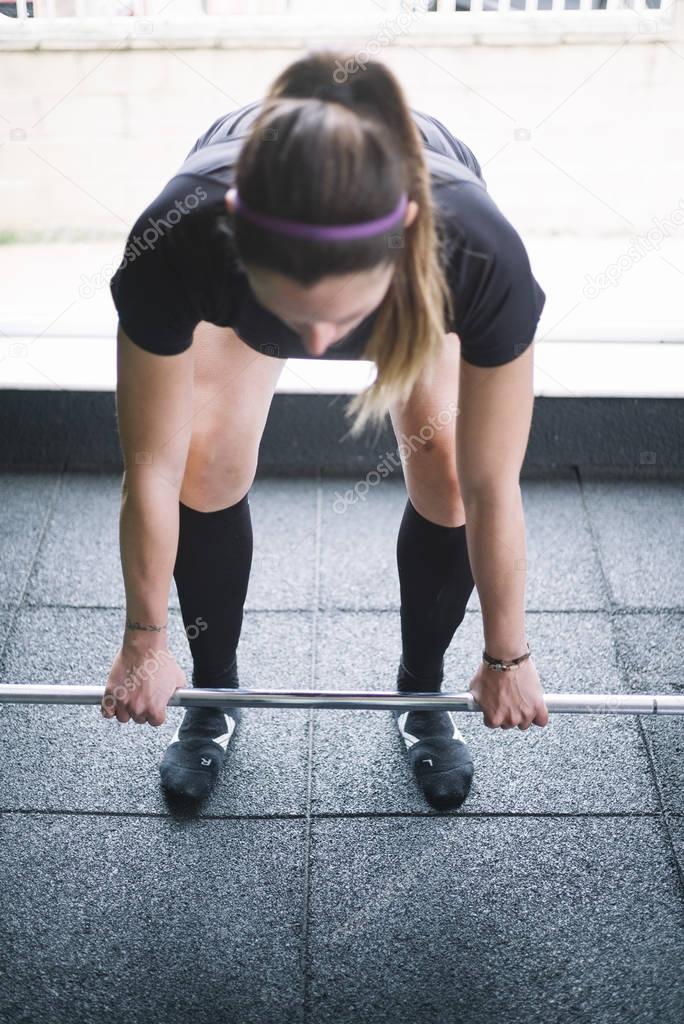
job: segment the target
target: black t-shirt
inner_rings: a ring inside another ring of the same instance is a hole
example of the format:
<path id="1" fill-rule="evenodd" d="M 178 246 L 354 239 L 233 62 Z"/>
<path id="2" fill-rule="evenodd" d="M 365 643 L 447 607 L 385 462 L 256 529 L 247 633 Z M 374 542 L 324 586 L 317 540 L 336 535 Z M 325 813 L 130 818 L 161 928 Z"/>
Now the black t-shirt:
<path id="1" fill-rule="evenodd" d="M 235 251 L 230 215 L 225 206 L 225 192 L 234 185 L 235 168 L 240 148 L 261 105 L 261 99 L 219 118 L 199 137 L 180 168 L 137 219 L 129 234 L 121 264 L 109 283 L 121 325 L 132 341 L 147 351 L 160 354 L 177 354 L 191 346 L 194 328 L 201 320 L 231 328 L 255 350 L 280 358 L 360 359 L 378 313 L 377 309 L 318 357 L 308 354 L 298 335 L 257 301 Z M 412 109 L 411 114 L 421 134 L 444 245 L 445 267 L 455 314 L 445 330 L 458 334 L 464 360 L 482 367 L 501 365 L 515 358 L 532 340 L 547 297 L 532 273 L 528 256 L 520 236 L 489 195 L 479 163 L 471 150 L 432 116 Z"/>

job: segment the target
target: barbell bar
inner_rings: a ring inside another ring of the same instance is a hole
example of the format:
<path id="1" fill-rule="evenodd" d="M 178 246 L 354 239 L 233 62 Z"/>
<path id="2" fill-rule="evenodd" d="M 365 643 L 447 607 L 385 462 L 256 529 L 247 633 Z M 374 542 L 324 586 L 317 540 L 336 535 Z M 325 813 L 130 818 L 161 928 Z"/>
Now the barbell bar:
<path id="1" fill-rule="evenodd" d="M 203 688 L 178 688 L 171 696 L 167 706 L 215 706 L 224 709 L 236 706 L 252 708 L 297 708 L 379 710 L 446 710 L 460 712 L 478 712 L 482 710 L 470 692 L 400 693 L 395 690 L 382 692 Z M 591 714 L 684 715 L 684 695 L 668 694 L 614 694 L 544 693 L 544 700 L 549 713 Z M 104 695 L 104 686 L 18 684 L 0 684 L 0 703 L 23 704 L 101 705 Z"/>

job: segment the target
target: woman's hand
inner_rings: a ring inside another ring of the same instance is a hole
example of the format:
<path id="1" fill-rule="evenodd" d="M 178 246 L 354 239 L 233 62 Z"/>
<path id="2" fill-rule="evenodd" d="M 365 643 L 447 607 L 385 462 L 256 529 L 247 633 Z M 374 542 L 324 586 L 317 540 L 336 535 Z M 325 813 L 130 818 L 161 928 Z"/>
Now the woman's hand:
<path id="1" fill-rule="evenodd" d="M 542 727 L 548 724 L 548 713 L 543 696 L 543 691 L 535 665 L 530 656 L 515 669 L 508 671 L 496 671 L 482 662 L 471 681 L 469 689 L 484 714 L 484 724 L 489 728 L 500 728 L 507 729 L 517 727 L 522 731 L 526 731 L 531 723 Z"/>
<path id="2" fill-rule="evenodd" d="M 122 646 L 116 655 L 105 687 L 101 708 L 102 716 L 107 719 L 115 718 L 121 723 L 127 723 L 130 719 L 139 724 L 147 723 L 155 727 L 163 725 L 166 720 L 166 709 L 168 701 L 175 690 L 186 686 L 186 677 L 173 655 L 166 648 L 158 646 L 146 648 Z"/>

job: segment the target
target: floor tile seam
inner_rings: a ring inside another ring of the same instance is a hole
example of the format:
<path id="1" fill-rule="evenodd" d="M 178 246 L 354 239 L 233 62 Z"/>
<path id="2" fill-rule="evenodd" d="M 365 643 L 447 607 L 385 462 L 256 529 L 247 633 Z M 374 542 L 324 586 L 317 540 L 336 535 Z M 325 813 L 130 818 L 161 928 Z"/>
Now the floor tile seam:
<path id="1" fill-rule="evenodd" d="M 257 821 L 306 821 L 309 816 L 313 820 L 348 819 L 401 819 L 424 818 L 457 820 L 461 818 L 518 818 L 522 819 L 539 818 L 543 819 L 586 818 L 623 818 L 628 819 L 646 818 L 661 819 L 667 816 L 674 818 L 684 818 L 684 812 L 672 811 L 551 811 L 465 811 L 456 814 L 428 811 L 311 811 L 310 816 L 304 810 L 300 812 L 279 812 L 264 814 L 234 813 L 219 813 L 190 815 L 183 820 L 208 821 L 212 820 Z M 34 807 L 28 808 L 0 807 L 0 815 L 32 815 L 50 817 L 119 818 L 123 819 L 180 820 L 171 813 L 160 811 L 123 811 L 80 808 L 46 808 Z"/>
<path id="2" fill-rule="evenodd" d="M 23 608 L 29 607 L 25 602 L 28 586 L 33 573 L 56 507 L 58 496 L 62 488 L 67 462 L 63 461 L 53 485 L 39 537 L 35 547 L 34 553 L 24 579 L 23 585 L 18 599 L 11 607 L 11 616 L 0 650 L 0 676 L 4 671 L 5 655 L 19 615 Z"/>
<path id="3" fill-rule="evenodd" d="M 440 820 L 458 820 L 463 818 L 480 819 L 496 819 L 505 818 L 526 820 L 533 819 L 582 819 L 586 818 L 603 819 L 660 819 L 664 817 L 663 812 L 656 811 L 547 811 L 463 811 L 455 814 L 426 811 L 356 811 L 312 811 L 312 820 L 353 819 L 405 819 L 422 818 Z"/>
<path id="4" fill-rule="evenodd" d="M 305 827 L 303 857 L 300 964 L 301 1004 L 302 1024 L 307 1024 L 311 1016 L 311 972 L 309 939 L 311 884 L 311 855 L 312 807 L 314 756 L 314 720 L 313 709 L 309 709 L 308 718 L 308 728 Z M 313 580 L 313 608 L 311 626 L 311 646 L 310 687 L 315 690 L 317 673 L 318 633 L 322 520 L 322 498 L 321 475 L 319 470 L 316 475 L 315 488 Z"/>
<path id="5" fill-rule="evenodd" d="M 684 905 L 684 868 L 680 859 L 669 824 L 667 814 L 668 810 L 651 743 L 640 715 L 636 715 L 636 727 L 642 749 L 645 753 L 648 765 L 649 774 L 657 800 L 664 838 L 677 879 L 680 899 Z M 625 663 L 621 653 L 621 647 L 616 632 L 614 616 L 608 616 L 614 660 L 617 668 L 619 681 L 628 693 L 632 691 L 629 669 Z"/>
<path id="6" fill-rule="evenodd" d="M 123 811 L 80 808 L 0 807 L 0 816 L 23 815 L 31 815 L 45 817 L 65 817 L 139 819 L 179 821 L 221 821 L 225 820 L 236 821 L 306 821 L 306 812 L 252 814 L 244 813 L 219 813 L 192 815 L 185 817 L 168 812 L 142 811 Z"/>
<path id="7" fill-rule="evenodd" d="M 679 894 L 684 907 L 684 864 L 678 852 L 669 823 L 669 812 L 658 773 L 650 738 L 647 734 L 640 716 L 637 716 L 638 720 L 637 725 L 642 744 L 645 749 L 654 786 L 661 809 L 662 824 L 664 835 L 679 883 Z"/>
<path id="8" fill-rule="evenodd" d="M 591 551 L 599 570 L 604 601 L 606 605 L 606 610 L 611 611 L 616 605 L 605 568 L 604 561 L 597 531 L 592 517 L 584 487 L 584 483 L 579 466 L 573 465 L 572 470 L 576 483 L 587 532 L 590 540 Z"/>

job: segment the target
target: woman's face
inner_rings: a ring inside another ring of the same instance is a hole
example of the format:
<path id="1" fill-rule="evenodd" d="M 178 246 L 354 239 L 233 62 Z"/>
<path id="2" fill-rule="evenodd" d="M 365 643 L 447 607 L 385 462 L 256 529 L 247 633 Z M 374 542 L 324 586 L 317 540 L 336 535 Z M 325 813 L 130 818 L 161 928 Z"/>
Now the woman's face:
<path id="1" fill-rule="evenodd" d="M 311 287 L 303 287 L 290 278 L 277 272 L 255 267 L 246 267 L 251 287 L 258 302 L 276 316 L 301 337 L 303 345 L 311 356 L 322 356 L 329 347 L 349 333 L 379 306 L 389 287 L 394 270 L 393 265 L 385 265 L 368 271 L 344 275 L 328 276 Z M 404 217 L 404 227 L 412 223 L 418 212 L 418 204 L 410 199 Z M 233 190 L 227 190 L 225 201 L 231 213 L 235 212 Z"/>
<path id="2" fill-rule="evenodd" d="M 329 347 L 349 333 L 379 306 L 389 287 L 394 270 L 393 266 L 382 266 L 362 273 L 328 276 L 312 286 L 305 287 L 277 272 L 254 267 L 246 267 L 252 289 L 258 302 L 299 335 L 306 350 L 312 356 L 322 356 Z"/>

